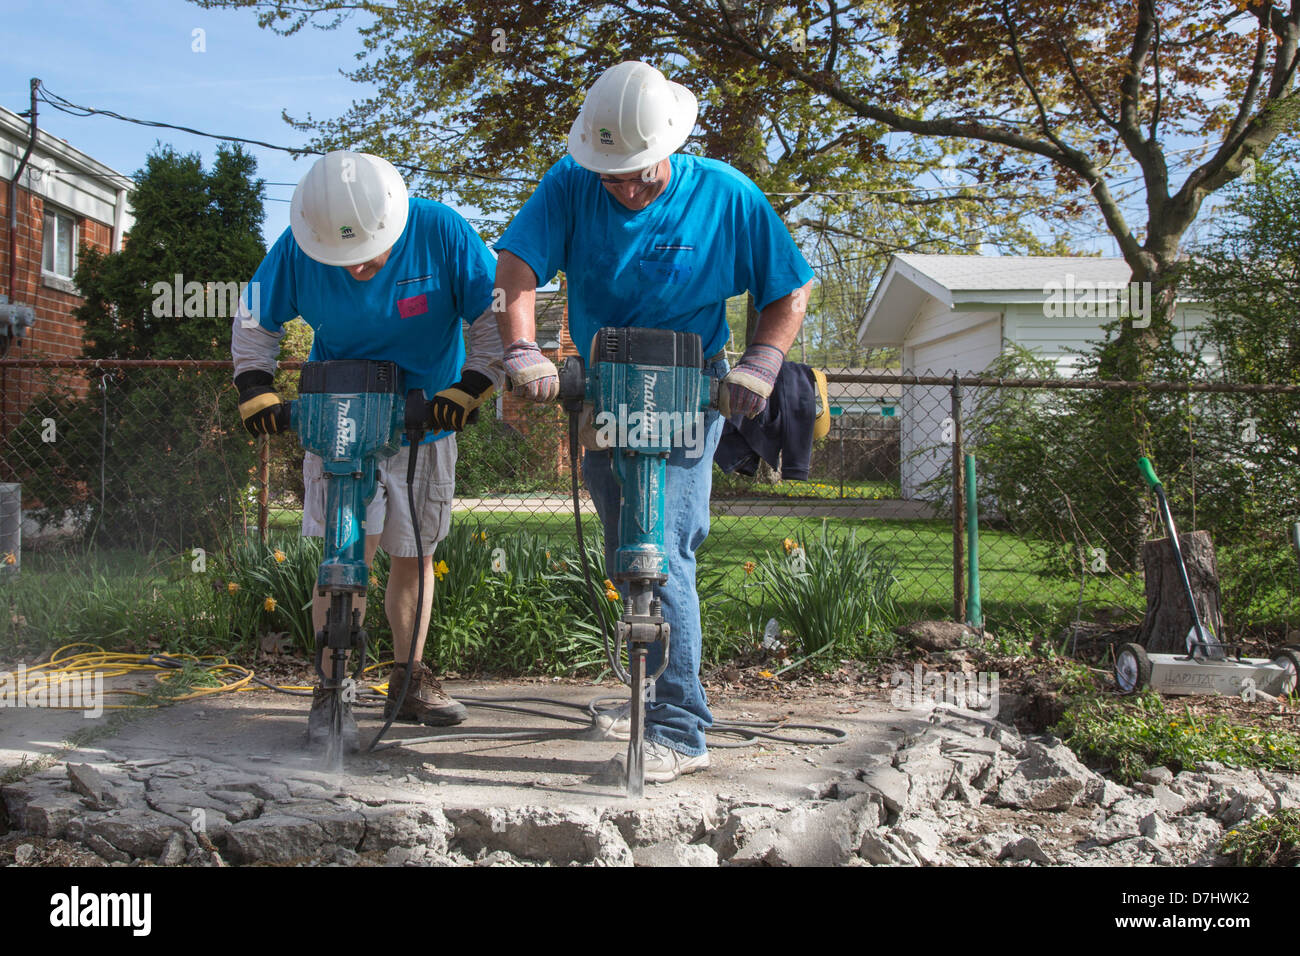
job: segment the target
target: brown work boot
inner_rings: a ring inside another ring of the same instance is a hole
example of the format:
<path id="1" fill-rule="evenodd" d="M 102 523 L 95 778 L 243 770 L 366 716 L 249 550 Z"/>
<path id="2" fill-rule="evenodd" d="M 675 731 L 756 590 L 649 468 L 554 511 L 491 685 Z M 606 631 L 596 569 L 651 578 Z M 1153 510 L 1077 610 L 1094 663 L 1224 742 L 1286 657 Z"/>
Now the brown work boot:
<path id="1" fill-rule="evenodd" d="M 467 709 L 444 692 L 439 682 L 428 667 L 421 662 L 416 662 L 411 673 L 410 682 L 401 709 L 395 719 L 399 721 L 420 723 L 431 726 L 446 726 L 458 724 L 464 721 L 468 715 Z M 405 678 L 406 666 L 399 663 L 394 666 L 388 680 L 388 701 L 385 706 L 384 716 L 386 720 L 392 716 Z"/>

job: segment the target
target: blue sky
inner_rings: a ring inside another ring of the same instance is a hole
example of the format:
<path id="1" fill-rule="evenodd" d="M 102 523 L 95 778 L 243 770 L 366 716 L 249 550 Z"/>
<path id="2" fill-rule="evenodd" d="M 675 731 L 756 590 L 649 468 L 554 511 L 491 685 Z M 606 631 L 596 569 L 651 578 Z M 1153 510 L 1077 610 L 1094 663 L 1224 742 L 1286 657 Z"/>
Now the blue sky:
<path id="1" fill-rule="evenodd" d="M 39 77 L 46 88 L 78 104 L 216 133 L 249 137 L 287 146 L 306 145 L 308 137 L 282 122 L 281 109 L 294 116 L 335 117 L 368 89 L 340 76 L 360 47 L 354 21 L 332 32 L 307 29 L 287 38 L 258 27 L 253 11 L 205 10 L 180 0 L 117 0 L 5 0 L 4 55 L 0 60 L 0 105 L 19 113 L 29 108 L 28 78 Z M 126 175 L 134 174 L 157 141 L 173 144 L 179 151 L 200 153 L 209 165 L 219 142 L 172 130 L 147 128 L 100 116 L 77 118 L 39 103 L 38 126 Z M 258 174 L 270 183 L 295 183 L 313 160 L 258 147 L 246 147 L 258 158 Z M 287 225 L 292 185 L 268 185 L 264 232 L 268 245 Z M 203 29 L 206 52 L 193 52 L 195 29 Z"/>

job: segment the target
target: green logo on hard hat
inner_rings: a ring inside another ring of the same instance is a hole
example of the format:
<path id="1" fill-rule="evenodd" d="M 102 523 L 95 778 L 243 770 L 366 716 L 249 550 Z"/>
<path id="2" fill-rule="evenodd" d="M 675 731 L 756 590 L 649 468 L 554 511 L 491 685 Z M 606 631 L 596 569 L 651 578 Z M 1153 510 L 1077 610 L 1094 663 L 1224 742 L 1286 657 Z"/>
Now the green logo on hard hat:
<path id="1" fill-rule="evenodd" d="M 600 138 L 601 145 L 613 145 L 613 139 L 611 131 L 606 128 L 602 128 L 599 130 Z"/>
<path id="2" fill-rule="evenodd" d="M 341 239 L 348 239 L 355 238 L 354 233 L 350 226 L 341 226 L 339 230 Z"/>

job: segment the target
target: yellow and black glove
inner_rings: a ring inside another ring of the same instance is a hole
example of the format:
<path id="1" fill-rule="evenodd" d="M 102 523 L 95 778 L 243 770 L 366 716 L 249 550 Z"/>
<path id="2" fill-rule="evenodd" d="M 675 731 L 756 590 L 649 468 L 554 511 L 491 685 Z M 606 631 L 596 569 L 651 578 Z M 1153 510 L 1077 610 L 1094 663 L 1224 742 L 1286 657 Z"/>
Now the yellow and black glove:
<path id="1" fill-rule="evenodd" d="M 250 433 L 258 435 L 288 431 L 290 427 L 290 406 L 282 400 L 274 390 L 272 374 L 263 370 L 250 370 L 235 376 L 234 383 L 239 393 L 239 412 L 245 426 Z"/>
<path id="2" fill-rule="evenodd" d="M 476 371 L 464 370 L 460 381 L 439 392 L 428 403 L 428 421 L 432 430 L 458 432 L 464 429 L 471 413 L 491 396 L 496 387 L 489 378 Z"/>

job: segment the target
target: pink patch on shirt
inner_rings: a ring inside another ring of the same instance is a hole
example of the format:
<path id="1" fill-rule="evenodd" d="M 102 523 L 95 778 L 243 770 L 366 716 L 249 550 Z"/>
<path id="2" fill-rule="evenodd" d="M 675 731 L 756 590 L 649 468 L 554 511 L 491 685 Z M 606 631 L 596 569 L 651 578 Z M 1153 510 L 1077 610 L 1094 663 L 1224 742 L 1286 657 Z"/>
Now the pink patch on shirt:
<path id="1" fill-rule="evenodd" d="M 428 311 L 427 296 L 424 294 L 421 295 L 397 300 L 397 307 L 402 318 L 409 318 L 427 313 Z"/>

